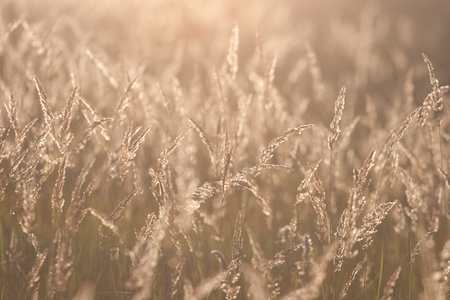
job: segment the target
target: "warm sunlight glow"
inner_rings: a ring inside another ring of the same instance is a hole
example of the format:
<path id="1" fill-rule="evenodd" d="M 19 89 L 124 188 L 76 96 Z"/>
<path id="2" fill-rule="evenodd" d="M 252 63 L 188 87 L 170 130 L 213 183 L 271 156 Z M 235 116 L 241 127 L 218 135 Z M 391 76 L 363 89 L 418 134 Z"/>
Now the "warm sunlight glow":
<path id="1" fill-rule="evenodd" d="M 450 1 L 400 0 L 310 0 L 0 0 L 0 300 L 21 299 L 131 299 L 219 299 L 436 300 L 450 300 L 450 133 L 449 94 L 450 72 Z"/>

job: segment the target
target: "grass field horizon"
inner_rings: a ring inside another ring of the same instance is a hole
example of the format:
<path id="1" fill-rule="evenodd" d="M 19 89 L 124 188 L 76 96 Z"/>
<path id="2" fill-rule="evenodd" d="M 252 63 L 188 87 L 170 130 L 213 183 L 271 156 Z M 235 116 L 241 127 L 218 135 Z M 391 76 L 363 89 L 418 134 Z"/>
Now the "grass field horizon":
<path id="1" fill-rule="evenodd" d="M 448 111 L 450 74 L 450 3 L 443 1 L 272 1 L 202 0 L 58 1 L 2 0 L 0 10 L 0 299 L 362 299 L 448 299 L 450 295 L 450 116 Z"/>

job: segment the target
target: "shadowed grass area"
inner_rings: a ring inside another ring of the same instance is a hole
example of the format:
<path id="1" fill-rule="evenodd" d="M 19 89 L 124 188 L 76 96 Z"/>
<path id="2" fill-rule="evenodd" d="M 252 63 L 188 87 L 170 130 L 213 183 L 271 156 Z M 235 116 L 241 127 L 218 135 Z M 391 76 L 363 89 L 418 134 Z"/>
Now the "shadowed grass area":
<path id="1" fill-rule="evenodd" d="M 0 5 L 0 216 L 0 299 L 330 299 L 448 299 L 450 286 L 449 191 L 450 120 L 447 112 L 450 75 L 448 3 L 417 1 L 285 1 L 116 1 L 4 1 Z"/>

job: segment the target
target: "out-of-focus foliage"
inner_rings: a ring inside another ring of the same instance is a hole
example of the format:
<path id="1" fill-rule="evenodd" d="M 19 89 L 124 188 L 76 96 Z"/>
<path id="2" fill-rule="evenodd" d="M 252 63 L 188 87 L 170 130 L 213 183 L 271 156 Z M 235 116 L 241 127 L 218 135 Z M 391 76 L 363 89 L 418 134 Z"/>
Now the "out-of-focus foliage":
<path id="1" fill-rule="evenodd" d="M 342 1 L 170 0 L 49 1 L 0 1 L 0 299 L 265 299 L 447 299 L 449 288 L 450 119 L 448 112 L 450 72 L 450 3 L 446 1 Z"/>

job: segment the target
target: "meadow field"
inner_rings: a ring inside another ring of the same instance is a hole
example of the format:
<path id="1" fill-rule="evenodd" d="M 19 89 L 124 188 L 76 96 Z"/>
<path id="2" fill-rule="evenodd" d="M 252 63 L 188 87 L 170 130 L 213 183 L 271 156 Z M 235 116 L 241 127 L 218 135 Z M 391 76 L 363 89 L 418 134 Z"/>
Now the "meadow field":
<path id="1" fill-rule="evenodd" d="M 0 299 L 317 299 L 330 300 L 353 299 L 450 300 L 450 118 L 449 109 L 450 57 L 450 1 L 409 0 L 388 1 L 224 0 L 59 0 L 0 0 Z"/>

